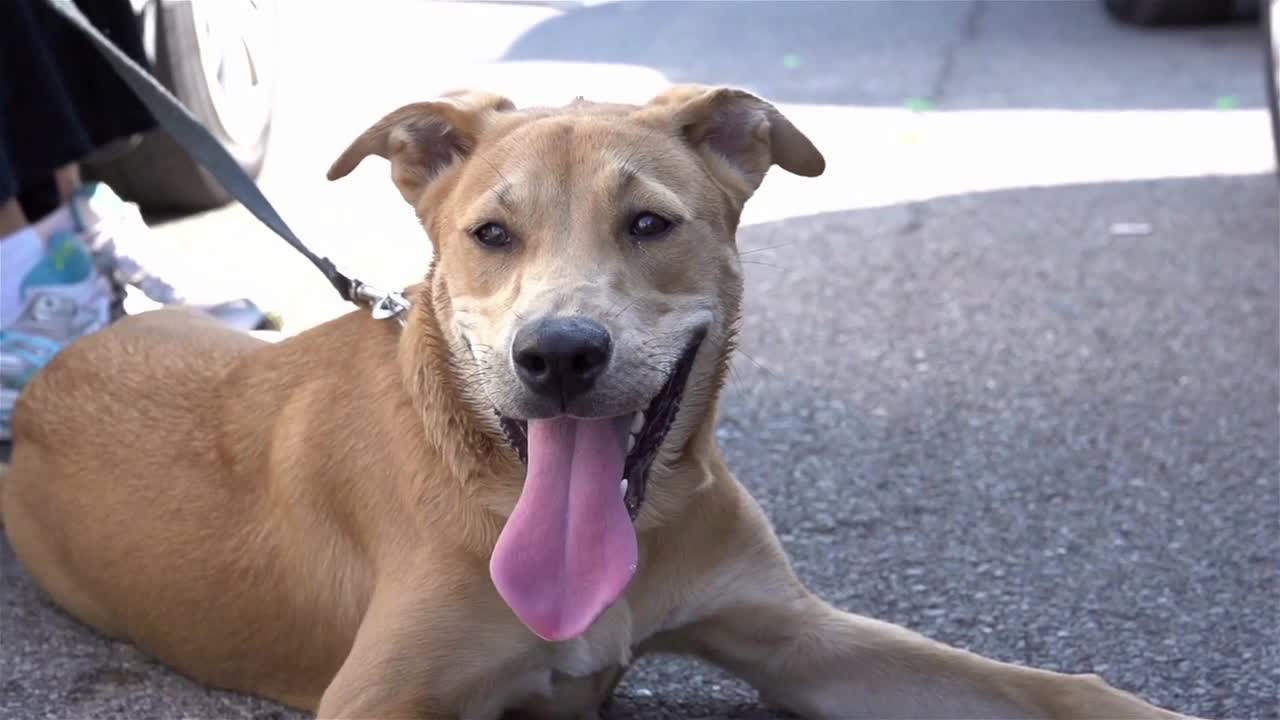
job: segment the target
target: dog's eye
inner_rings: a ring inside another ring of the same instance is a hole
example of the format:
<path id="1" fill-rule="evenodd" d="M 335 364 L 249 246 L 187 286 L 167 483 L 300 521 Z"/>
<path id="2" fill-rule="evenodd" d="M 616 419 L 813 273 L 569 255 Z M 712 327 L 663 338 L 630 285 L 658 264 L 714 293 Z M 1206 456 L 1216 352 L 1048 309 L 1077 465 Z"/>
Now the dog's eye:
<path id="1" fill-rule="evenodd" d="M 503 226 L 496 223 L 486 223 L 472 231 L 473 237 L 480 243 L 486 246 L 494 248 L 500 248 L 507 247 L 511 242 L 508 232 Z"/>
<path id="2" fill-rule="evenodd" d="M 639 238 L 651 238 L 659 236 L 666 232 L 673 225 L 670 221 L 655 213 L 646 211 L 638 214 L 632 220 L 629 231 L 632 236 Z"/>

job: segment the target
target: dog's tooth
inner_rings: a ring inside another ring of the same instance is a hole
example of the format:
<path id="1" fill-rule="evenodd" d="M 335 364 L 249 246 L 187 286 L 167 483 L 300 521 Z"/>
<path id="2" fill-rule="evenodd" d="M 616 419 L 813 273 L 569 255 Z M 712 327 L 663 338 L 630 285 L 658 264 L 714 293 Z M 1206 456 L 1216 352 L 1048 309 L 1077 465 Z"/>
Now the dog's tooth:
<path id="1" fill-rule="evenodd" d="M 625 497 L 628 489 L 629 483 L 628 478 L 623 478 L 620 483 L 620 488 L 621 494 Z"/>
<path id="2" fill-rule="evenodd" d="M 643 428 L 645 421 L 645 416 L 643 412 L 635 412 L 631 426 L 630 431 L 633 435 L 640 433 Z"/>
<path id="3" fill-rule="evenodd" d="M 627 448 L 627 452 L 629 453 L 635 449 L 636 443 L 636 435 L 629 435 L 628 439 Z"/>

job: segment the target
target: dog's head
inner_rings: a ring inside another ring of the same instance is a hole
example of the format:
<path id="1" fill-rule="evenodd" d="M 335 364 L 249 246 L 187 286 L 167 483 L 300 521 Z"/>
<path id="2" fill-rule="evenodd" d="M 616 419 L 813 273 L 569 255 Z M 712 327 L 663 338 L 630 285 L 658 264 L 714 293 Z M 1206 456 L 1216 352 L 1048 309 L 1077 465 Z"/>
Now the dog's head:
<path id="1" fill-rule="evenodd" d="M 450 347 L 460 392 L 493 412 L 493 431 L 504 435 L 528 467 L 524 486 L 495 549 L 491 570 L 499 590 L 527 625 L 546 639 L 576 636 L 621 593 L 635 568 L 636 542 L 632 524 L 644 500 L 652 468 L 663 466 L 711 415 L 739 312 L 742 284 L 734 237 L 742 207 L 774 163 L 795 174 L 817 176 L 825 161 L 809 141 L 769 103 L 740 90 L 679 85 L 642 106 L 593 104 L 580 99 L 565 107 L 518 109 L 506 98 L 469 90 L 396 110 L 368 129 L 334 162 L 328 177 L 343 177 L 370 153 L 389 159 L 394 183 L 422 220 L 435 249 L 428 295 Z"/>

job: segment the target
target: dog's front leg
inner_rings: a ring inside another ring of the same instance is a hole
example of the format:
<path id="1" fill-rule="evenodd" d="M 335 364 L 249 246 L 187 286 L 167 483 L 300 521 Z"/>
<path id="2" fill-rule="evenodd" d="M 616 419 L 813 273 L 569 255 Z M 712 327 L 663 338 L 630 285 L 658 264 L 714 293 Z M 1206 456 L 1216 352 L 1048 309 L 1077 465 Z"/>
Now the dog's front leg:
<path id="1" fill-rule="evenodd" d="M 697 585 L 708 589 L 706 604 L 691 614 L 698 619 L 676 634 L 677 645 L 735 673 L 756 687 L 764 701 L 812 719 L 885 718 L 947 718 L 1100 718 L 1133 720 L 1178 717 L 1108 685 L 1096 676 L 1059 674 L 1000 662 L 934 641 L 901 627 L 841 611 L 811 595 L 796 578 L 774 534 L 752 501 L 744 497 L 729 521 L 718 526 L 714 547 L 737 549 L 721 555 Z"/>
<path id="2" fill-rule="evenodd" d="M 1058 674 L 1000 662 L 930 640 L 904 628 L 836 610 L 803 592 L 779 596 L 776 603 L 729 607 L 694 630 L 696 646 L 705 657 L 753 683 L 765 701 L 812 719 L 881 718 L 971 718 L 987 720 L 998 718 L 1178 718 L 1108 685 L 1096 676 Z"/>
<path id="3" fill-rule="evenodd" d="M 350 720 L 374 718 L 381 720 L 456 720 L 456 715 L 441 710 L 442 690 L 449 682 L 449 671 L 440 669 L 441 663 L 433 662 L 423 643 L 434 639 L 428 629 L 430 615 L 422 605 L 422 600 L 403 593 L 375 592 L 375 596 L 357 632 L 351 649 L 341 667 L 324 692 L 316 713 L 317 720 Z"/>

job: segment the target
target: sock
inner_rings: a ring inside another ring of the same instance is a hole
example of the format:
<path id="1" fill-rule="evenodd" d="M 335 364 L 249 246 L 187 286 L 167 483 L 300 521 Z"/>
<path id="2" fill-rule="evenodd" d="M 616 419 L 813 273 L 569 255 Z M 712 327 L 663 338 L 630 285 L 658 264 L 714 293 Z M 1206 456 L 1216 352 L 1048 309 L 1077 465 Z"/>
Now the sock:
<path id="1" fill-rule="evenodd" d="M 43 239 L 47 240 L 59 232 L 76 231 L 76 222 L 69 205 L 65 203 L 58 208 L 32 224 L 32 226 Z"/>
<path id="2" fill-rule="evenodd" d="M 21 230 L 0 239 L 0 328 L 7 327 L 15 321 L 22 311 L 21 284 L 28 272 L 39 263 L 45 253 L 44 242 L 39 232 L 33 226 L 27 226 Z"/>
<path id="3" fill-rule="evenodd" d="M 33 224 L 37 231 L 46 241 L 61 232 L 72 232 L 81 233 L 93 228 L 99 223 L 119 216 L 125 204 L 108 186 L 97 182 L 88 182 L 77 189 L 69 200 Z"/>
<path id="4" fill-rule="evenodd" d="M 79 187 L 65 205 L 74 229 L 79 232 L 90 230 L 100 223 L 118 219 L 128 206 L 109 186 L 99 182 L 89 182 Z"/>

